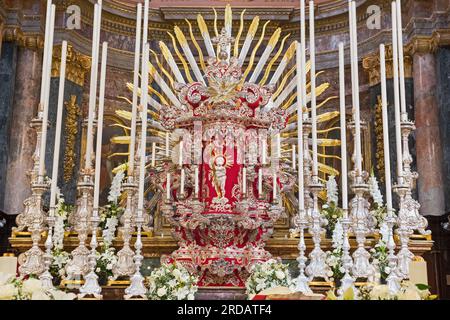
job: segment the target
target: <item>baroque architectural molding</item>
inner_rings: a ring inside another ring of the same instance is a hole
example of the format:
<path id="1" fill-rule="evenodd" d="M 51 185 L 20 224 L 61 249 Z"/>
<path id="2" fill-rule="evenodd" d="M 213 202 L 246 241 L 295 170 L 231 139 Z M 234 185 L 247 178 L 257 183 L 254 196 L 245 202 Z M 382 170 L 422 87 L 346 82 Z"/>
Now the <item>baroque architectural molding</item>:
<path id="1" fill-rule="evenodd" d="M 80 86 L 83 86 L 84 84 L 86 73 L 90 70 L 91 62 L 91 58 L 76 51 L 75 52 L 74 48 L 69 44 L 67 54 L 66 79 L 71 81 Z M 53 52 L 52 77 L 59 77 L 60 72 L 61 56 L 61 45 L 59 45 L 54 47 Z"/>
<path id="2" fill-rule="evenodd" d="M 44 43 L 44 38 L 39 34 L 25 34 L 20 28 L 16 27 L 10 27 L 6 26 L 6 27 L 3 31 L 3 41 L 12 42 L 16 42 L 19 46 L 27 48 L 34 50 L 42 50 Z"/>

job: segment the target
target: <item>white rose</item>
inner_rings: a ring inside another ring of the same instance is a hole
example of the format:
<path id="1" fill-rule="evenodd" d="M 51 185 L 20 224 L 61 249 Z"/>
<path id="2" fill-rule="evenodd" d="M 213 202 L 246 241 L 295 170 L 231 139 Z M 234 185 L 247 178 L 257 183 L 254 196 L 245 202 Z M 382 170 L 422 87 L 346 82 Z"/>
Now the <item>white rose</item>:
<path id="1" fill-rule="evenodd" d="M 40 280 L 31 278 L 24 281 L 23 284 L 22 290 L 27 294 L 32 294 L 37 291 L 41 291 L 42 289 L 42 283 Z"/>
<path id="2" fill-rule="evenodd" d="M 187 299 L 190 300 L 194 300 L 195 298 L 194 293 L 193 295 L 192 293 L 188 295 Z"/>
<path id="3" fill-rule="evenodd" d="M 275 273 L 275 274 L 278 279 L 282 280 L 286 277 L 284 272 L 280 270 L 277 270 Z"/>
<path id="4" fill-rule="evenodd" d="M 16 287 L 12 284 L 5 284 L 7 285 L 0 286 L 0 300 L 11 300 L 15 297 L 14 296 L 18 294 L 18 291 Z"/>
<path id="5" fill-rule="evenodd" d="M 159 288 L 157 291 L 157 296 L 160 297 L 164 297 L 162 296 L 166 295 L 167 291 L 165 287 L 161 287 L 163 288 Z"/>

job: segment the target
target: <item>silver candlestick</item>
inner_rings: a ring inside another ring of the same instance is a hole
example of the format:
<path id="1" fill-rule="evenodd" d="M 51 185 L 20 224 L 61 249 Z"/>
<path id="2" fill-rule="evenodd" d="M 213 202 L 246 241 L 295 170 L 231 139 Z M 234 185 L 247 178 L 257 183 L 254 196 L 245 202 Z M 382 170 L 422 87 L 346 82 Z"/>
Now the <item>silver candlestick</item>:
<path id="1" fill-rule="evenodd" d="M 388 258 L 388 265 L 390 269 L 389 274 L 387 278 L 387 283 L 389 287 L 390 293 L 394 294 L 398 293 L 401 287 L 400 283 L 401 279 L 398 274 L 397 263 L 397 258 L 395 254 L 395 250 L 396 246 L 393 235 L 393 228 L 395 224 L 396 220 L 392 210 L 389 210 L 385 220 L 388 227 L 389 232 L 388 237 L 387 247 L 389 251 Z"/>
<path id="2" fill-rule="evenodd" d="M 374 268 L 370 263 L 370 254 L 365 247 L 366 235 L 373 230 L 374 222 L 369 211 L 369 203 L 364 195 L 369 189 L 366 180 L 368 176 L 367 172 L 360 173 L 355 170 L 350 173 L 353 181 L 351 187 L 355 195 L 350 204 L 352 227 L 352 229 L 356 237 L 357 247 L 353 254 L 353 260 L 352 273 L 355 279 L 362 278 L 366 279 L 374 275 Z"/>
<path id="3" fill-rule="evenodd" d="M 141 254 L 142 245 L 141 236 L 141 229 L 144 222 L 142 209 L 140 209 L 137 215 L 136 220 L 137 234 L 137 238 L 135 244 L 135 253 L 134 257 L 135 267 L 135 271 L 131 278 L 130 286 L 125 289 L 124 299 L 138 298 L 147 299 L 146 295 L 147 291 L 144 285 L 144 278 L 141 273 L 140 268 L 142 264 L 143 257 Z"/>
<path id="4" fill-rule="evenodd" d="M 304 236 L 304 231 L 308 226 L 309 224 L 307 216 L 304 210 L 300 210 L 298 215 L 294 219 L 294 223 L 295 229 L 292 231 L 300 233 L 300 237 L 298 247 L 299 251 L 299 255 L 296 260 L 298 261 L 299 272 L 299 276 L 297 278 L 296 286 L 295 291 L 300 292 L 304 294 L 311 294 L 313 293 L 309 286 L 309 282 L 310 280 L 305 274 L 306 263 L 308 259 L 305 254 L 306 250 L 306 246 Z"/>
<path id="5" fill-rule="evenodd" d="M 318 278 L 322 278 L 326 281 L 329 281 L 328 274 L 330 269 L 326 262 L 326 254 L 321 248 L 321 238 L 323 231 L 323 227 L 326 223 L 326 221 L 321 215 L 319 210 L 318 199 L 318 193 L 322 190 L 323 186 L 318 180 L 318 176 L 313 176 L 312 183 L 308 186 L 313 195 L 313 207 L 311 210 L 310 224 L 309 229 L 313 240 L 314 246 L 313 250 L 309 254 L 310 263 L 306 268 L 306 273 L 311 279 Z"/>
<path id="6" fill-rule="evenodd" d="M 89 229 L 89 219 L 92 215 L 93 197 L 92 195 L 94 187 L 93 178 L 93 169 L 84 169 L 82 172 L 81 178 L 78 184 L 78 188 L 81 196 L 77 201 L 77 208 L 73 215 L 70 217 L 69 221 L 74 227 L 74 229 L 78 234 L 79 245 L 72 252 L 72 259 L 67 264 L 66 266 L 67 280 L 80 280 L 82 276 L 86 275 L 89 271 L 88 259 L 90 252 L 86 245 Z"/>
<path id="7" fill-rule="evenodd" d="M 98 208 L 94 208 L 92 216 L 90 220 L 91 224 L 91 229 L 92 233 L 90 247 L 91 245 L 91 250 L 88 259 L 88 263 L 90 271 L 85 277 L 85 281 L 84 285 L 80 287 L 78 297 L 80 300 L 87 296 L 92 296 L 97 299 L 102 299 L 101 290 L 102 290 L 98 282 L 98 276 L 95 272 L 97 263 L 97 253 L 96 249 L 98 244 L 97 241 L 97 230 L 100 220 L 98 213 Z"/>
<path id="8" fill-rule="evenodd" d="M 122 234 L 123 242 L 124 240 L 123 247 L 117 252 L 117 263 L 113 267 L 113 273 L 115 280 L 120 276 L 132 276 L 135 271 L 135 265 L 133 261 L 134 253 L 130 246 L 130 241 L 132 237 L 132 221 L 135 209 L 135 203 L 136 201 L 135 196 L 137 192 L 138 187 L 134 180 L 132 176 L 129 176 L 127 182 L 123 184 L 123 189 L 127 195 L 127 200 L 126 207 L 124 213 L 122 217 L 123 221 Z"/>
<path id="9" fill-rule="evenodd" d="M 341 281 L 341 285 L 338 290 L 338 294 L 342 296 L 348 289 L 352 288 L 353 292 L 356 293 L 356 289 L 354 285 L 355 280 L 351 274 L 351 269 L 353 265 L 352 258 L 350 254 L 349 231 L 351 227 L 351 221 L 344 213 L 344 218 L 342 219 L 343 233 L 343 245 L 342 250 L 343 248 L 342 262 L 344 270 L 344 275 Z"/>
<path id="10" fill-rule="evenodd" d="M 54 214 L 56 208 L 52 207 L 54 208 L 50 208 L 49 215 L 47 218 L 48 230 L 47 238 L 45 243 L 46 251 L 44 255 L 44 263 L 45 271 L 38 277 L 41 281 L 43 288 L 48 289 L 53 289 L 53 282 L 52 284 L 53 277 L 50 272 L 50 268 L 53 260 L 52 253 L 53 242 L 52 237 L 53 229 L 55 221 Z"/>

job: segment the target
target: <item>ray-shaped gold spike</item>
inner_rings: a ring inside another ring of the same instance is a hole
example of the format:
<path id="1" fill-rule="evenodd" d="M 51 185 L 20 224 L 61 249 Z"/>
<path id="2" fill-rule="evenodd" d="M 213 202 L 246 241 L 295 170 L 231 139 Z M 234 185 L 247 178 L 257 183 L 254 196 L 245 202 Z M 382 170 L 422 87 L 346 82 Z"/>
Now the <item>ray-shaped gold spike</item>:
<path id="1" fill-rule="evenodd" d="M 332 96 L 330 97 L 329 97 L 319 104 L 317 105 L 317 109 L 321 108 L 322 107 L 327 103 L 330 101 L 338 98 L 338 96 Z"/>
<path id="2" fill-rule="evenodd" d="M 148 88 L 149 92 L 156 95 L 160 100 L 163 104 L 168 105 L 168 102 L 160 93 L 150 86 Z M 149 101 L 149 104 L 155 108 L 155 109 L 160 110 L 162 107 L 162 105 L 160 104 L 149 95 L 148 97 Z M 134 85 L 131 83 L 127 83 L 127 88 L 131 91 L 133 91 Z M 141 88 L 138 88 L 138 96 L 140 97 L 142 96 L 142 92 Z"/>
<path id="3" fill-rule="evenodd" d="M 126 171 L 128 167 L 127 163 L 123 163 L 125 164 L 122 164 L 116 167 L 112 170 L 112 173 L 116 174 L 118 172 L 124 170 L 122 171 Z"/>
<path id="4" fill-rule="evenodd" d="M 256 82 L 261 72 L 272 52 L 275 48 L 277 44 L 281 34 L 281 28 L 277 28 L 269 40 L 269 41 L 262 55 L 259 60 L 257 65 L 254 70 L 250 79 L 249 82 L 254 83 Z"/>
<path id="5" fill-rule="evenodd" d="M 164 68 L 159 59 L 155 51 L 154 50 L 150 50 L 150 51 L 153 55 L 158 66 L 158 67 L 168 79 L 170 84 L 171 88 L 174 89 L 174 80 L 168 71 Z"/>
<path id="6" fill-rule="evenodd" d="M 180 107 L 181 103 L 167 84 L 162 78 L 159 74 L 154 66 L 150 63 L 149 64 L 149 71 L 150 75 L 155 81 L 164 93 L 169 99 L 173 105 Z"/>
<path id="7" fill-rule="evenodd" d="M 249 63 L 242 77 L 241 84 L 243 84 L 251 70 L 252 70 L 256 54 L 260 46 L 264 39 L 266 28 L 267 26 L 270 22 L 270 20 L 263 25 L 262 33 L 259 39 L 252 52 Z"/>
<path id="8" fill-rule="evenodd" d="M 217 23 L 218 17 L 216 9 L 213 6 L 212 10 L 213 8 L 214 16 L 214 28 L 215 36 L 218 37 L 219 35 L 218 27 Z"/>
<path id="9" fill-rule="evenodd" d="M 259 24 L 259 16 L 255 16 L 253 19 L 251 24 L 247 33 L 247 35 L 239 55 L 239 65 L 242 67 L 244 63 L 251 44 L 256 34 Z"/>
<path id="10" fill-rule="evenodd" d="M 123 100 L 124 100 L 131 105 L 132 105 L 132 101 L 128 98 L 124 96 L 119 96 L 116 98 Z"/>
<path id="11" fill-rule="evenodd" d="M 266 82 L 272 70 L 272 68 L 275 62 L 277 61 L 283 50 L 284 49 L 285 41 L 289 38 L 290 34 L 289 34 L 284 37 L 283 38 L 280 46 L 277 52 L 273 58 L 270 61 L 266 68 L 266 70 L 263 77 L 259 83 L 260 86 L 264 85 Z"/>
<path id="12" fill-rule="evenodd" d="M 239 52 L 239 42 L 243 31 L 244 25 L 244 15 L 246 11 L 246 9 L 245 9 L 241 12 L 240 19 L 240 26 L 237 35 L 235 39 L 234 48 L 234 57 L 236 57 L 237 59 Z"/>
<path id="13" fill-rule="evenodd" d="M 293 57 L 295 53 L 297 41 L 294 41 L 289 47 L 285 53 L 279 65 L 273 75 L 269 83 L 272 84 L 276 84 L 276 83 L 279 79 L 285 70 L 289 62 Z"/>
<path id="14" fill-rule="evenodd" d="M 202 73 L 201 72 L 189 46 L 187 40 L 181 29 L 177 26 L 174 27 L 174 32 L 186 57 L 193 72 L 198 82 L 205 84 Z"/>
<path id="15" fill-rule="evenodd" d="M 186 83 L 174 59 L 170 51 L 164 42 L 160 41 L 159 46 L 164 57 L 166 61 L 169 65 L 177 81 L 178 82 L 184 84 Z"/>
<path id="16" fill-rule="evenodd" d="M 341 160 L 341 157 L 340 157 L 336 155 L 330 155 L 319 153 L 318 152 L 318 157 L 321 158 L 325 159 L 329 159 L 329 158 Z"/>
<path id="17" fill-rule="evenodd" d="M 173 47 L 178 58 L 181 62 L 186 75 L 187 81 L 190 83 L 194 82 L 189 70 L 188 65 L 186 61 L 181 54 L 178 48 L 175 37 L 169 32 L 167 32 L 169 36 L 170 36 L 172 41 Z"/>
<path id="18" fill-rule="evenodd" d="M 278 108 L 292 92 L 292 91 L 296 90 L 297 86 L 297 76 L 294 76 L 286 87 L 284 87 L 284 89 L 281 93 L 274 101 L 273 106 L 274 108 Z M 288 114 L 292 113 L 289 110 Z"/>
<path id="19" fill-rule="evenodd" d="M 203 17 L 199 13 L 197 16 L 197 22 L 202 36 L 208 53 L 209 58 L 210 57 L 215 57 L 216 55 L 208 30 L 208 29 Z"/>
<path id="20" fill-rule="evenodd" d="M 108 160 L 109 159 L 120 156 L 129 156 L 129 152 L 117 152 L 115 153 L 111 154 L 108 156 Z"/>
<path id="21" fill-rule="evenodd" d="M 187 19 L 184 20 L 187 22 L 189 29 L 191 40 L 193 44 L 196 48 L 198 54 L 201 67 L 204 72 L 206 69 L 206 65 L 204 59 L 203 53 L 197 41 L 193 32 L 193 30 L 191 22 Z"/>
<path id="22" fill-rule="evenodd" d="M 126 131 L 131 130 L 131 128 L 125 125 L 118 123 L 114 123 L 108 126 L 113 127 L 117 127 L 125 129 Z"/>
<path id="23" fill-rule="evenodd" d="M 317 140 L 317 144 L 318 146 L 327 147 L 331 147 L 340 146 L 341 143 L 340 140 L 336 139 L 332 139 L 320 138 L 318 139 Z"/>
<path id="24" fill-rule="evenodd" d="M 111 138 L 111 143 L 118 144 L 129 144 L 131 139 L 130 136 L 116 136 Z"/>
<path id="25" fill-rule="evenodd" d="M 319 123 L 328 121 L 335 118 L 339 116 L 340 112 L 338 111 L 331 111 L 329 112 L 328 112 L 321 114 L 317 116 L 317 122 Z"/>
<path id="26" fill-rule="evenodd" d="M 131 120 L 132 118 L 132 113 L 128 111 L 122 110 L 116 110 L 115 112 L 117 116 L 118 116 L 123 119 L 127 120 Z"/>
<path id="27" fill-rule="evenodd" d="M 286 101 L 286 103 L 280 108 L 284 109 L 287 109 L 293 102 L 297 97 L 297 93 L 293 93 Z"/>
<path id="28" fill-rule="evenodd" d="M 285 85 L 290 76 L 293 74 L 296 69 L 296 65 L 289 70 L 283 78 L 279 86 L 272 96 L 272 100 L 276 100 L 277 98 L 281 93 L 285 87 Z"/>
<path id="29" fill-rule="evenodd" d="M 232 33 L 232 10 L 230 4 L 227 4 L 225 9 L 224 26 L 228 37 L 231 37 Z M 231 43 L 230 43 L 227 48 L 226 51 L 229 58 L 231 55 Z"/>
<path id="30" fill-rule="evenodd" d="M 339 175 L 339 171 L 330 166 L 324 164 L 320 162 L 318 164 L 318 168 L 320 172 L 330 175 L 338 176 Z"/>
<path id="31" fill-rule="evenodd" d="M 320 130 L 317 130 L 317 133 L 320 134 L 328 133 L 332 131 L 338 130 L 341 128 L 339 127 L 333 127 L 329 128 Z"/>

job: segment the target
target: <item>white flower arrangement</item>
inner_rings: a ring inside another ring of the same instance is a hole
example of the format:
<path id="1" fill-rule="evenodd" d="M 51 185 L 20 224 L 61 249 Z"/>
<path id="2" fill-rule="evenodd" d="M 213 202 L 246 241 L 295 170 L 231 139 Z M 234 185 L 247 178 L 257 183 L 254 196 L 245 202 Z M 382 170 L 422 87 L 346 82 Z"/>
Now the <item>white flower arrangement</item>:
<path id="1" fill-rule="evenodd" d="M 54 278 L 55 279 L 60 279 L 64 277 L 65 275 L 65 267 L 67 263 L 71 260 L 71 257 L 69 253 L 61 249 L 59 249 L 55 248 L 52 252 L 52 263 L 50 266 L 50 272 Z"/>
<path id="2" fill-rule="evenodd" d="M 108 278 L 113 276 L 112 270 L 115 264 L 117 264 L 118 259 L 115 252 L 115 248 L 109 247 L 104 246 L 101 252 L 97 251 L 97 263 L 95 271 L 99 277 L 101 282 L 106 282 Z"/>
<path id="3" fill-rule="evenodd" d="M 106 219 L 105 227 L 102 231 L 102 235 L 103 241 L 105 246 L 110 247 L 115 237 L 115 234 L 117 226 L 119 222 L 119 220 L 117 216 L 113 216 Z"/>
<path id="4" fill-rule="evenodd" d="M 153 270 L 147 280 L 149 287 L 148 294 L 148 298 L 152 300 L 194 300 L 198 288 L 197 286 L 198 278 L 190 274 L 184 267 L 176 263 L 171 264 L 164 264 L 160 267 Z"/>
<path id="5" fill-rule="evenodd" d="M 330 175 L 326 183 L 327 198 L 327 202 L 329 206 L 332 202 L 333 203 L 337 205 L 339 200 L 338 195 L 338 186 L 334 175 Z"/>
<path id="6" fill-rule="evenodd" d="M 63 243 L 65 230 L 68 223 L 68 219 L 70 212 L 73 208 L 73 206 L 66 204 L 64 198 L 58 187 L 56 195 L 57 195 L 57 205 L 55 215 L 55 221 L 53 233 L 53 244 L 54 248 L 58 250 L 62 250 L 64 246 Z"/>
<path id="7" fill-rule="evenodd" d="M 370 195 L 371 195 L 375 204 L 380 208 L 384 206 L 383 197 L 380 190 L 378 181 L 376 177 L 372 171 L 372 173 L 369 178 L 368 182 Z"/>
<path id="8" fill-rule="evenodd" d="M 49 289 L 44 289 L 40 280 L 33 278 L 29 278 L 25 280 L 22 278 L 17 278 L 12 275 L 0 273 L 0 300 L 73 300 L 76 298 L 75 294 L 62 291 L 55 288 Z"/>
<path id="9" fill-rule="evenodd" d="M 288 269 L 288 265 L 282 263 L 274 259 L 271 259 L 265 262 L 256 264 L 252 268 L 250 277 L 246 280 L 246 291 L 247 295 L 252 295 L 257 294 L 267 289 L 279 287 L 285 287 L 294 289 L 295 285 L 295 281 L 291 277 L 290 273 Z"/>
<path id="10" fill-rule="evenodd" d="M 123 179 L 125 178 L 125 169 L 120 168 L 122 169 L 118 170 L 113 178 L 111 185 L 110 190 L 108 197 L 108 202 L 112 203 L 117 204 L 118 199 L 121 195 L 121 191 Z"/>

